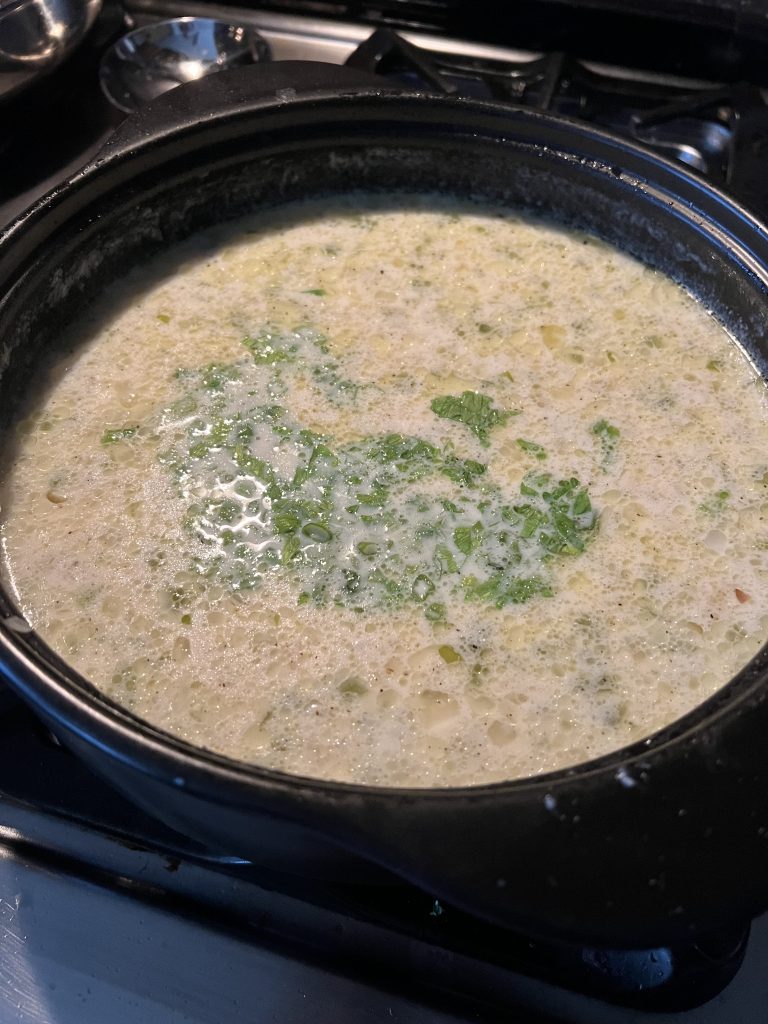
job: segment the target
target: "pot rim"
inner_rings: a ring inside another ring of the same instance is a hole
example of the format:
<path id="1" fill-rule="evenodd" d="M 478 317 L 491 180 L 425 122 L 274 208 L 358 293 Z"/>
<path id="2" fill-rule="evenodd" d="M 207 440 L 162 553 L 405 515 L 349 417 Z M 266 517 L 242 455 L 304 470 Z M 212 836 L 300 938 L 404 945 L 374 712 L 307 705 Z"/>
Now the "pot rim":
<path id="1" fill-rule="evenodd" d="M 654 760 L 675 754 L 694 734 L 719 725 L 765 698 L 768 644 L 719 691 L 670 724 L 631 745 L 553 772 L 490 783 L 440 787 L 393 787 L 313 778 L 237 760 L 192 744 L 148 723 L 102 694 L 37 637 L 30 638 L 7 626 L 0 617 L 0 663 L 13 687 L 45 713 L 63 719 L 82 737 L 132 765 L 140 754 L 143 767 L 179 786 L 193 786 L 199 793 L 211 788 L 213 777 L 249 785 L 258 784 L 273 792 L 307 790 L 322 794 L 365 796 L 380 799 L 426 799 L 439 803 L 502 793 L 548 791 L 561 784 L 601 776 L 612 777 L 625 769 L 650 767 Z M 544 148 L 557 159 L 586 162 L 595 170 L 621 178 L 641 195 L 670 207 L 676 215 L 737 250 L 737 261 L 767 284 L 766 260 L 705 211 L 709 204 L 766 241 L 766 227 L 740 204 L 681 165 L 607 131 L 553 114 L 481 100 L 406 91 L 396 93 L 372 87 L 317 88 L 287 96 L 280 91 L 250 98 L 236 106 L 196 115 L 185 108 L 186 94 L 195 95 L 200 82 L 178 88 L 136 116 L 133 123 L 88 164 L 41 198 L 0 233 L 0 254 L 41 221 L 55 216 L 55 208 L 73 192 L 107 179 L 114 168 L 128 168 L 144 154 L 158 152 L 161 164 L 165 144 L 180 138 L 193 139 L 220 124 L 232 126 L 271 110 L 303 111 L 309 116 L 341 104 L 345 119 L 353 113 L 350 106 L 426 110 L 430 121 L 438 110 L 445 120 L 480 114 L 509 120 L 511 138 L 521 126 L 555 128 L 572 142 L 570 153 L 550 145 Z M 582 138 L 598 142 L 616 157 L 615 161 L 586 160 L 573 153 Z M 704 210 L 677 195 L 664 180 L 657 181 L 652 172 L 688 186 L 705 201 Z M 236 76 L 248 83 L 249 67 L 211 77 L 209 87 Z M 205 152 L 206 141 L 189 149 Z M 6 615 L 16 614 L 11 603 L 3 610 Z"/>

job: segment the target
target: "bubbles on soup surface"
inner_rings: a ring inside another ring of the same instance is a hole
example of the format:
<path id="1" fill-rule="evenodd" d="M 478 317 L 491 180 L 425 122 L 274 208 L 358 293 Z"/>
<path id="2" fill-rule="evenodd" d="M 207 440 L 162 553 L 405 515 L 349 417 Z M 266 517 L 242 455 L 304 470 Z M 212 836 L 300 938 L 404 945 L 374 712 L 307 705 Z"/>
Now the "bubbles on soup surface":
<path id="1" fill-rule="evenodd" d="M 744 357 L 713 319 L 675 286 L 617 251 L 549 224 L 477 205 L 421 197 L 392 202 L 354 197 L 331 204 L 297 204 L 234 235 L 226 230 L 189 244 L 125 285 L 127 301 L 108 299 L 119 311 L 99 327 L 22 425 L 5 484 L 3 539 L 7 573 L 25 616 L 54 648 L 112 698 L 160 727 L 217 752 L 299 774 L 385 785 L 463 785 L 517 777 L 573 764 L 634 741 L 683 714 L 717 689 L 756 652 L 766 633 L 764 516 L 768 478 L 764 389 Z"/>

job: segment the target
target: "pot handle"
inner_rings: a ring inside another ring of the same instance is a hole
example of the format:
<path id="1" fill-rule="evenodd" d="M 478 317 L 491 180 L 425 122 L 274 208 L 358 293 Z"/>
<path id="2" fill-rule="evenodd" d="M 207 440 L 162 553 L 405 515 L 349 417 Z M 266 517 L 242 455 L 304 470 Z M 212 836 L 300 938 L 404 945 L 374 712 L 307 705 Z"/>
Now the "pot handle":
<path id="1" fill-rule="evenodd" d="M 668 740 L 648 749 L 641 740 L 634 753 L 620 752 L 584 768 L 516 783 L 458 791 L 402 792 L 395 798 L 360 792 L 353 801 L 331 787 L 302 808 L 303 821 L 315 814 L 318 825 L 340 842 L 460 909 L 534 937 L 625 948 L 647 948 L 678 942 L 751 918 L 768 906 L 766 851 L 768 847 L 768 693 L 761 675 L 758 693 L 731 707 L 727 690 L 709 703 L 721 706 L 702 723 L 707 708 L 695 712 L 686 732 L 677 723 L 664 731 Z"/>
<path id="2" fill-rule="evenodd" d="M 313 61 L 286 61 L 260 63 L 221 71 L 195 81 L 183 84 L 170 90 L 126 118 L 114 131 L 95 158 L 96 162 L 127 153 L 152 138 L 194 127 L 223 112 L 230 111 L 235 115 L 242 106 L 251 106 L 262 97 L 272 103 L 275 99 L 289 101 L 299 94 L 326 94 L 347 95 L 375 91 L 379 93 L 403 92 L 403 87 L 374 74 L 346 66 Z"/>

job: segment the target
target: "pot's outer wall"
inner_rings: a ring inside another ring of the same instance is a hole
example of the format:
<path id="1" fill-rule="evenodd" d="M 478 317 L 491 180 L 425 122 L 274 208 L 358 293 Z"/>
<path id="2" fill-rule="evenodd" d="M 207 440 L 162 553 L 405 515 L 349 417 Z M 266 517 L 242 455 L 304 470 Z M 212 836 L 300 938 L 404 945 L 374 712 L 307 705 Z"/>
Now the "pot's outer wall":
<path id="1" fill-rule="evenodd" d="M 0 624 L 0 662 L 8 680 L 94 768 L 163 819 L 226 852 L 260 860 L 265 848 L 284 850 L 286 865 L 327 875 L 335 860 L 346 877 L 352 852 L 403 875 L 441 898 L 491 920 L 547 937 L 638 947 L 676 940 L 759 911 L 768 905 L 768 743 L 764 653 L 708 703 L 649 741 L 577 769 L 521 782 L 459 790 L 385 790 L 301 779 L 240 764 L 196 750 L 139 722 L 71 673 L 34 635 L 17 634 Z M 41 354 L 85 305 L 132 269 L 197 230 L 293 198 L 352 190 L 447 192 L 541 210 L 615 243 L 681 281 L 742 340 L 762 372 L 766 366 L 768 241 L 762 228 L 740 209 L 681 169 L 591 129 L 535 113 L 457 99 L 330 92 L 246 100 L 240 93 L 247 77 L 234 75 L 226 112 L 208 111 L 200 122 L 182 116 L 174 126 L 145 124 L 140 141 L 127 138 L 21 219 L 0 240 L 0 416 L 7 424 Z M 11 601 L 0 592 L 0 617 L 13 613 Z"/>

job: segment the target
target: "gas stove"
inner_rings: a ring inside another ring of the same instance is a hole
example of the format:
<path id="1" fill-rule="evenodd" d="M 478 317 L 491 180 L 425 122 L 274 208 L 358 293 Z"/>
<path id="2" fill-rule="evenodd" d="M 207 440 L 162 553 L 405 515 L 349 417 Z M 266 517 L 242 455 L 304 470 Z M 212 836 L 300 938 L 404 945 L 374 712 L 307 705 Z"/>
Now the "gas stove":
<path id="1" fill-rule="evenodd" d="M 763 170 L 768 154 L 768 64 L 756 58 L 768 49 L 768 23 L 757 7 L 740 3 L 729 20 L 729 4 L 696 0 L 696 17 L 684 21 L 684 3 L 667 2 L 665 17 L 632 16 L 632 0 L 595 0 L 582 4 L 562 4 L 554 0 L 528 0 L 514 19 L 507 15 L 490 16 L 486 6 L 451 0 L 381 0 L 371 4 L 318 2 L 231 6 L 200 0 L 106 0 L 101 16 L 76 58 L 0 112 L 0 151 L 4 166 L 0 184 L 0 224 L 92 157 L 126 115 L 108 103 L 98 85 L 98 65 L 106 49 L 129 28 L 179 16 L 202 16 L 255 28 L 268 43 L 274 60 L 315 60 L 369 71 L 407 87 L 522 105 L 593 123 L 628 137 L 692 168 L 742 201 L 758 215 L 768 216 L 768 197 Z"/>
<path id="2" fill-rule="evenodd" d="M 0 715 L 0 1023 L 71 1024 L 178 1019 L 205 1022 L 241 1021 L 243 1004 L 264 1000 L 275 1011 L 251 1019 L 305 1022 L 390 1018 L 399 1021 L 494 1021 L 525 1011 L 525 1020 L 625 1024 L 656 1022 L 754 1024 L 762 1005 L 763 966 L 768 952 L 768 918 L 717 932 L 679 948 L 616 950 L 542 942 L 477 920 L 410 885 L 385 877 L 375 884 L 342 883 L 288 875 L 201 846 L 133 807 L 69 754 L 21 702 L 3 690 Z"/>
<path id="3" fill-rule="evenodd" d="M 394 878 L 369 886 L 293 877 L 202 847 L 133 807 L 70 755 L 20 702 L 0 685 L 0 1021 L 51 1024 L 136 1021 L 312 1021 L 383 1020 L 437 1022 L 510 1019 L 627 1024 L 651 1021 L 755 1023 L 764 1013 L 763 965 L 768 961 L 768 916 L 704 937 L 682 948 L 616 950 L 546 943 L 483 923 Z M 598 124 L 684 163 L 768 218 L 768 190 L 763 186 L 768 128 L 766 97 L 768 40 L 748 5 L 696 3 L 688 24 L 670 3 L 659 11 L 597 0 L 581 5 L 532 0 L 521 6 L 517 24 L 455 0 L 382 1 L 372 4 L 313 2 L 239 7 L 173 0 L 135 0 L 121 8 L 109 0 L 82 51 L 53 76 L 0 111 L 3 175 L 0 184 L 0 224 L 92 157 L 124 118 L 99 91 L 98 70 L 101 55 L 125 30 L 169 17 L 199 15 L 254 26 L 269 43 L 274 60 L 315 60 L 352 66 L 413 88 L 521 104 Z M 664 44 L 642 48 L 664 26 Z"/>

